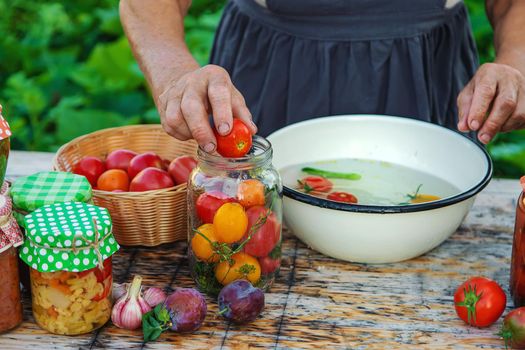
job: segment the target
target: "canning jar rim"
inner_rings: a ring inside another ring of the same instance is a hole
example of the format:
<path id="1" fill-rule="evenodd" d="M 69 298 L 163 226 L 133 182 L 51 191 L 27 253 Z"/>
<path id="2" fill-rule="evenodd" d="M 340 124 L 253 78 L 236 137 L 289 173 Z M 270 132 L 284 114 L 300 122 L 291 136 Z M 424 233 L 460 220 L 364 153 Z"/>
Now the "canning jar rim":
<path id="1" fill-rule="evenodd" d="M 199 146 L 197 153 L 199 163 L 208 166 L 223 169 L 235 169 L 237 170 L 257 168 L 265 166 L 271 162 L 273 151 L 270 141 L 263 137 L 255 134 L 252 138 L 252 148 L 255 152 L 248 154 L 244 156 L 235 158 L 223 157 L 215 153 L 213 154 L 208 153 Z"/>

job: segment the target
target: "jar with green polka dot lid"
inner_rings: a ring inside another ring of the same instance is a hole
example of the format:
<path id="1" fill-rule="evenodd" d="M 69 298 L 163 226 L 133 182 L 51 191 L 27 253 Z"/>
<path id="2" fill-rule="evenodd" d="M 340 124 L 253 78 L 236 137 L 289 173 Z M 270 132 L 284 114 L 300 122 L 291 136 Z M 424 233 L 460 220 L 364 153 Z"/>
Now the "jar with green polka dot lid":
<path id="1" fill-rule="evenodd" d="M 33 314 L 38 325 L 42 328 L 55 334 L 74 335 L 90 332 L 102 326 L 110 319 L 112 304 L 112 255 L 120 248 L 112 233 L 112 222 L 108 211 L 104 208 L 80 202 L 68 202 L 44 206 L 25 216 L 23 220 L 26 231 L 26 239 L 20 250 L 20 258 L 29 266 L 30 272 Z"/>

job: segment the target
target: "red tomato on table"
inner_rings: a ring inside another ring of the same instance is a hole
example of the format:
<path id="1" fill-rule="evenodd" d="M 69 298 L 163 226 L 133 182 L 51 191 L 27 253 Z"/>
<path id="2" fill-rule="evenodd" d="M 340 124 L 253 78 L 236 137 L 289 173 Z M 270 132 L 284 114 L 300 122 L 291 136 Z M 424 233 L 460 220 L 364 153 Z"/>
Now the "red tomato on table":
<path id="1" fill-rule="evenodd" d="M 250 150 L 252 146 L 252 136 L 250 131 L 246 125 L 240 120 L 234 117 L 232 129 L 229 134 L 222 136 L 215 129 L 214 131 L 217 142 L 217 151 L 221 156 L 233 158 L 241 157 L 247 154 Z"/>
<path id="2" fill-rule="evenodd" d="M 469 279 L 458 287 L 454 295 L 455 310 L 459 317 L 465 322 L 470 325 L 478 327 L 487 327 L 497 321 L 504 311 L 506 304 L 506 295 L 500 286 L 493 280 L 483 277 L 474 277 Z"/>

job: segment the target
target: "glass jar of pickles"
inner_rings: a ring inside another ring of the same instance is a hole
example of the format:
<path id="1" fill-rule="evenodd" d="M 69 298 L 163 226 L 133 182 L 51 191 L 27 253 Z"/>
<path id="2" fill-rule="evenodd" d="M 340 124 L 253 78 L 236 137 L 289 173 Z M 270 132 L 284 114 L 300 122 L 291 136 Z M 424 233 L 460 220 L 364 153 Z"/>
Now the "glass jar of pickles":
<path id="1" fill-rule="evenodd" d="M 188 186 L 188 238 L 189 242 L 188 255 L 192 275 L 199 289 L 210 295 L 216 295 L 224 285 L 238 279 L 247 279 L 255 286 L 267 291 L 270 288 L 279 270 L 281 257 L 282 205 L 282 184 L 279 174 L 272 165 L 272 150 L 270 142 L 260 136 L 254 136 L 252 149 L 246 156 L 238 158 L 225 158 L 198 150 L 198 165 L 191 174 Z"/>
<path id="2" fill-rule="evenodd" d="M 112 263 L 111 256 L 120 248 L 112 233 L 112 223 L 107 210 L 93 205 L 77 202 L 69 202 L 44 206 L 25 216 L 26 240 L 20 251 L 20 258 L 30 267 L 30 273 L 33 314 L 38 325 L 42 328 L 56 334 L 73 335 L 90 332 L 102 326 L 110 319 L 112 304 Z"/>

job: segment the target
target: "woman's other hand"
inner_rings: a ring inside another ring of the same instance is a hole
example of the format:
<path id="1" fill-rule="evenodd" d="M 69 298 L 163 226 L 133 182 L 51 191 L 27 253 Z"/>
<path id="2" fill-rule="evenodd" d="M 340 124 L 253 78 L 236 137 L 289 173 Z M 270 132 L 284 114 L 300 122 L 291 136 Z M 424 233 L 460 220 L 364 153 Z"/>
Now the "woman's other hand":
<path id="1" fill-rule="evenodd" d="M 226 70 L 216 65 L 208 65 L 185 74 L 167 88 L 159 97 L 159 110 L 163 127 L 171 135 L 180 140 L 195 139 L 200 146 L 207 152 L 213 152 L 216 147 L 216 141 L 208 116 L 212 114 L 214 124 L 219 134 L 225 135 L 230 132 L 234 117 L 241 119 L 255 135 L 257 130 L 243 97 L 233 84 Z"/>
<path id="2" fill-rule="evenodd" d="M 465 132 L 470 130 L 478 132 L 478 139 L 485 144 L 489 143 L 498 132 L 507 132 L 525 127 L 525 78 L 520 71 L 508 65 L 495 63 L 488 63 L 482 65 L 471 80 L 459 95 L 457 100 L 459 116 L 458 129 Z"/>

